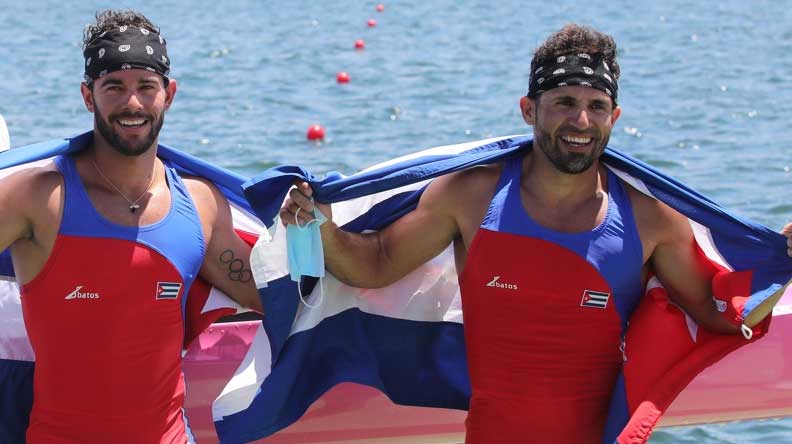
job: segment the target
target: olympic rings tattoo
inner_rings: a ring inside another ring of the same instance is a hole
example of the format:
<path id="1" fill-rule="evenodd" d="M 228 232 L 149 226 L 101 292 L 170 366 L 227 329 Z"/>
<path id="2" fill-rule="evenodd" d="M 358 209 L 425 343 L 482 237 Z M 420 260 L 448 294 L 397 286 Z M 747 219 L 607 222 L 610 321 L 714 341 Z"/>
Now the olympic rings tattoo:
<path id="1" fill-rule="evenodd" d="M 230 280 L 244 283 L 249 282 L 252 278 L 252 271 L 246 268 L 243 260 L 235 258 L 234 252 L 231 250 L 226 250 L 220 255 L 219 259 L 222 264 L 228 265 L 229 272 L 228 276 Z"/>

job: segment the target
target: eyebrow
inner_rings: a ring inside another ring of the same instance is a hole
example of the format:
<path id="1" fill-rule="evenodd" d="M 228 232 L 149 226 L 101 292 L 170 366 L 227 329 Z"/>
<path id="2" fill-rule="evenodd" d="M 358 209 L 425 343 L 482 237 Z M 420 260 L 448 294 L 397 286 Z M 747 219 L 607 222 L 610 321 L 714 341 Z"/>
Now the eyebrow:
<path id="1" fill-rule="evenodd" d="M 122 80 L 114 78 L 109 78 L 103 81 L 102 86 L 119 85 L 123 85 L 124 83 Z M 146 77 L 138 81 L 138 84 L 154 84 L 158 83 L 158 79 L 155 77 Z"/>
<path id="2" fill-rule="evenodd" d="M 121 80 L 112 78 L 108 78 L 103 81 L 101 86 L 114 85 L 122 85 L 123 83 Z"/>
<path id="3" fill-rule="evenodd" d="M 148 77 L 140 80 L 138 83 L 147 83 L 145 84 L 152 83 L 159 83 L 159 79 L 156 77 Z"/>

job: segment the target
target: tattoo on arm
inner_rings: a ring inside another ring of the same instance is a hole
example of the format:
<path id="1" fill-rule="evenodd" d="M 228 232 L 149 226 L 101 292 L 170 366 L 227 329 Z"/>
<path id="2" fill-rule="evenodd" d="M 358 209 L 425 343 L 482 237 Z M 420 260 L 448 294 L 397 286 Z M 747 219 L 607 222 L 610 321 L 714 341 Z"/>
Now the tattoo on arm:
<path id="1" fill-rule="evenodd" d="M 245 283 L 249 282 L 252 278 L 252 273 L 249 268 L 245 268 L 244 260 L 236 258 L 232 250 L 226 250 L 220 255 L 219 259 L 221 263 L 227 265 L 229 271 L 228 276 L 229 280 Z"/>

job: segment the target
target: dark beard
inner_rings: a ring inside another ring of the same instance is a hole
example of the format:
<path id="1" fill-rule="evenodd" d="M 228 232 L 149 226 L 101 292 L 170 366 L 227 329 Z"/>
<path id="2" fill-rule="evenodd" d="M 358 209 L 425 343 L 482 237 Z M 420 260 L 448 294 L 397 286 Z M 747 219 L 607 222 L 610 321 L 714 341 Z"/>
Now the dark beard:
<path id="1" fill-rule="evenodd" d="M 541 131 L 536 131 L 535 143 L 555 167 L 558 171 L 568 174 L 579 174 L 584 172 L 589 169 L 602 153 L 609 140 L 609 135 L 601 140 L 597 145 L 596 141 L 600 139 L 595 137 L 595 148 L 589 153 L 577 153 L 571 152 L 566 155 L 562 154 L 561 150 L 554 138 L 552 139 L 545 133 Z"/>
<path id="2" fill-rule="evenodd" d="M 131 157 L 136 157 L 146 152 L 152 148 L 164 122 L 164 113 L 160 115 L 157 120 L 153 120 L 148 116 L 143 116 L 126 114 L 114 115 L 109 116 L 107 122 L 101 117 L 101 113 L 94 102 L 95 112 L 95 126 L 99 132 L 114 150 L 123 155 Z M 138 143 L 132 143 L 122 139 L 109 122 L 123 118 L 146 118 L 151 124 L 149 133 Z"/>

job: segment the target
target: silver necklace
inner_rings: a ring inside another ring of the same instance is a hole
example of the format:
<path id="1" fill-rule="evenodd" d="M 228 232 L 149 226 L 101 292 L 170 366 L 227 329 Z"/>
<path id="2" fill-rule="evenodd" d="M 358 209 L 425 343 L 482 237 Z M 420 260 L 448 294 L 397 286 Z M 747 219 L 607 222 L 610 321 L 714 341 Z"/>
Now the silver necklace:
<path id="1" fill-rule="evenodd" d="M 129 205 L 129 209 L 131 213 L 135 213 L 140 207 L 138 203 L 146 194 L 149 190 L 153 184 L 155 176 L 155 172 L 152 173 L 152 176 L 149 184 L 145 190 L 138 198 L 133 201 L 126 197 L 116 185 L 106 177 L 95 162 L 94 160 L 90 160 L 96 170 L 103 179 L 122 197 L 127 201 Z"/>

